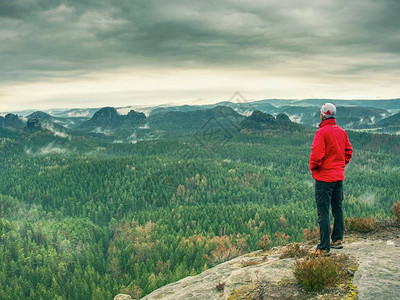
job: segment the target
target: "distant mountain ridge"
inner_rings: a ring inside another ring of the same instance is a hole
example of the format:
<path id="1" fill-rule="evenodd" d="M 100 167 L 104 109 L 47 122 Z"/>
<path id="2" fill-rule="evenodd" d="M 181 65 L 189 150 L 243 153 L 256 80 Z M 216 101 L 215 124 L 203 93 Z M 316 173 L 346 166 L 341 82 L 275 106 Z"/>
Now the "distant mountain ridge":
<path id="1" fill-rule="evenodd" d="M 279 107 L 287 105 L 296 106 L 322 106 L 323 104 L 328 102 L 333 103 L 337 106 L 354 106 L 369 107 L 385 109 L 393 109 L 400 110 L 400 98 L 393 98 L 395 99 L 370 100 L 366 99 L 362 100 L 358 100 L 328 99 L 310 99 L 294 100 L 272 99 L 268 99 L 257 101 L 255 102 L 261 102 L 273 104 L 275 106 Z"/>
<path id="2" fill-rule="evenodd" d="M 400 113 L 397 113 L 397 114 L 390 116 L 378 122 L 378 126 L 400 126 Z"/>
<path id="3" fill-rule="evenodd" d="M 36 118 L 43 124 L 49 125 L 58 129 L 59 130 L 65 130 L 68 128 L 73 128 L 77 127 L 87 120 L 86 118 L 78 117 L 68 117 L 70 118 L 62 117 L 57 117 L 45 112 L 41 111 L 36 111 L 26 116 L 27 120 L 28 119 Z"/>
<path id="4" fill-rule="evenodd" d="M 175 105 L 135 106 L 131 106 L 130 109 L 140 112 L 147 111 L 154 113 L 165 111 L 186 111 L 204 109 L 220 106 L 228 106 L 234 109 L 242 108 L 243 109 L 251 107 L 255 110 L 258 110 L 278 108 L 285 106 L 296 106 L 300 107 L 313 106 L 319 107 L 324 103 L 329 102 L 333 103 L 337 106 L 348 107 L 354 106 L 365 107 L 370 107 L 388 110 L 396 112 L 400 112 L 400 98 L 393 98 L 395 99 L 369 100 L 368 99 L 362 100 L 324 99 L 304 99 L 300 100 L 288 99 L 266 99 L 251 101 L 246 101 L 242 103 L 238 103 L 225 101 L 221 101 L 214 104 L 194 105 Z M 42 111 L 56 117 L 63 117 L 67 118 L 72 117 L 84 117 L 89 120 L 100 108 L 67 108 L 65 109 L 46 109 Z M 22 111 L 9 111 L 9 113 L 17 114 L 21 116 L 27 116 L 37 110 L 24 110 Z M 129 106 L 124 107 L 116 107 L 117 110 L 124 109 L 129 109 Z"/>
<path id="5" fill-rule="evenodd" d="M 185 105 L 177 106 L 171 105 L 114 107 L 75 109 L 57 109 L 41 111 L 27 111 L 25 117 L 30 118 L 36 117 L 41 123 L 49 124 L 61 131 L 61 126 L 68 129 L 93 130 L 99 128 L 104 130 L 137 128 L 143 126 L 157 130 L 179 130 L 200 128 L 211 118 L 224 122 L 239 124 L 246 116 L 250 116 L 255 111 L 260 111 L 276 117 L 280 114 L 286 114 L 292 122 L 315 128 L 319 122 L 319 107 L 326 102 L 333 102 L 337 107 L 337 120 L 339 125 L 346 129 L 367 130 L 371 131 L 375 128 L 377 132 L 397 133 L 400 126 L 395 115 L 400 112 L 400 99 L 372 100 L 310 99 L 297 100 L 285 99 L 265 99 L 256 101 L 242 101 L 241 103 L 222 101 L 215 104 L 197 105 Z M 23 128 L 22 124 L 9 114 L 6 121 L 4 116 L 0 118 L 0 126 L 8 128 Z M 223 111 L 218 111 L 217 107 L 224 107 Z"/>
<path id="6" fill-rule="evenodd" d="M 211 120 L 220 123 L 218 126 L 225 125 L 229 127 L 238 127 L 240 122 L 245 117 L 228 106 L 215 106 L 217 107 L 197 110 L 191 110 L 183 112 L 181 111 L 166 111 L 155 114 L 151 114 L 148 119 L 150 128 L 161 129 L 199 129 Z"/>

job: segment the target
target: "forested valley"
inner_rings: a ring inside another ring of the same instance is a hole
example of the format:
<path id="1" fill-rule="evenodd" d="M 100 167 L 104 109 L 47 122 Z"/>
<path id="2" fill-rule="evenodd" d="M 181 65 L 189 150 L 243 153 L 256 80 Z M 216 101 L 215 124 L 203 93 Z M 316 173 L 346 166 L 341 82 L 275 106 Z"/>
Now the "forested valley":
<path id="1" fill-rule="evenodd" d="M 0 130 L 0 299 L 110 299 L 121 291 L 138 299 L 159 287 L 187 276 L 197 274 L 208 268 L 241 254 L 259 249 L 261 241 L 268 235 L 272 245 L 303 240 L 303 229 L 313 230 L 317 224 L 312 177 L 308 169 L 308 160 L 315 129 L 300 126 L 238 127 L 216 122 L 223 135 L 213 136 L 217 131 L 203 127 L 190 130 L 168 131 L 134 143 L 120 142 L 113 136 L 97 133 L 70 132 L 68 136 L 56 136 L 48 130 Z M 400 200 L 400 137 L 395 135 L 380 135 L 348 131 L 354 150 L 354 158 L 346 168 L 344 211 L 346 217 L 374 216 L 379 219 L 391 218 L 391 209 L 394 203 Z"/>

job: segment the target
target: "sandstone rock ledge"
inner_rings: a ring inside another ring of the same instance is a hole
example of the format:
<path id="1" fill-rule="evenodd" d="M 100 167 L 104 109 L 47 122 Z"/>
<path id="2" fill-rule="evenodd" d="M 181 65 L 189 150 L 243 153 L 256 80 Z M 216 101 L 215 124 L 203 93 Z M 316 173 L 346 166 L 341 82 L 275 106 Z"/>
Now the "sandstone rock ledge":
<path id="1" fill-rule="evenodd" d="M 276 283 L 283 279 L 294 279 L 293 274 L 293 259 L 279 259 L 278 253 L 266 256 L 262 255 L 262 252 L 258 251 L 231 260 L 203 272 L 197 276 L 187 277 L 177 282 L 165 286 L 153 292 L 142 299 L 146 300 L 155 299 L 164 299 L 168 300 L 185 299 L 196 299 L 200 300 L 221 299 L 226 299 L 237 289 L 245 285 L 265 281 Z M 215 287 L 219 283 L 224 283 L 224 288 L 220 291 Z M 248 263 L 249 266 L 245 267 Z"/>
<path id="2" fill-rule="evenodd" d="M 304 291 L 299 294 L 300 288 L 292 289 L 279 288 L 290 282 L 290 286 L 295 286 L 293 273 L 294 265 L 294 260 L 290 258 L 278 259 L 283 247 L 279 247 L 267 253 L 258 251 L 238 257 L 207 270 L 196 276 L 188 277 L 174 283 L 169 284 L 154 291 L 141 299 L 146 300 L 160 299 L 169 300 L 190 299 L 203 300 L 238 299 L 246 299 L 246 297 L 241 297 L 239 291 L 258 286 L 264 287 L 260 291 L 260 299 L 343 299 L 343 296 L 326 293 L 304 295 Z M 346 236 L 346 241 L 343 250 L 333 250 L 334 254 L 345 253 L 358 260 L 359 266 L 355 274 L 353 282 L 357 289 L 358 299 L 400 299 L 400 231 L 398 227 L 386 234 L 378 234 Z M 224 283 L 220 290 L 215 286 L 220 283 Z"/>

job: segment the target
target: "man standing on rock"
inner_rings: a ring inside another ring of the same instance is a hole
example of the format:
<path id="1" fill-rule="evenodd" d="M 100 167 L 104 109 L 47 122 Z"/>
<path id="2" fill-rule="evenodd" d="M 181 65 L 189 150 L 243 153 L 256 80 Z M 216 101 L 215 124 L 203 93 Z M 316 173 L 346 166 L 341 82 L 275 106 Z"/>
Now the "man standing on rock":
<path id="1" fill-rule="evenodd" d="M 336 107 L 330 103 L 326 103 L 322 105 L 320 112 L 321 123 L 319 125 L 319 129 L 316 133 L 314 139 L 311 149 L 310 162 L 310 169 L 312 173 L 312 177 L 316 180 L 315 185 L 315 196 L 318 214 L 318 221 L 320 229 L 320 242 L 317 246 L 317 252 L 325 251 L 329 254 L 330 248 L 334 248 L 338 249 L 342 248 L 344 220 L 342 207 L 343 195 L 343 185 L 345 166 L 351 160 L 353 151 L 347 133 L 340 127 L 336 123 L 335 117 L 336 113 Z M 334 222 L 332 234 L 330 232 L 329 209 L 331 205 Z"/>

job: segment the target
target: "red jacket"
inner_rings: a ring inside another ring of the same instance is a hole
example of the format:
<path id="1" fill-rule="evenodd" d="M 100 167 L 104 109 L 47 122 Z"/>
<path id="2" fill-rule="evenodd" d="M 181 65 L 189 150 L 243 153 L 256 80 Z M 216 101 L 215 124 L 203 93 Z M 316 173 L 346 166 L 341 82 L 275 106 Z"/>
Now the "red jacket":
<path id="1" fill-rule="evenodd" d="M 322 121 L 319 125 L 320 129 L 316 132 L 311 149 L 310 162 L 310 169 L 312 173 L 312 177 L 317 180 L 327 182 L 343 181 L 345 177 L 344 176 L 345 165 L 349 162 L 352 157 L 353 150 L 346 132 L 340 127 L 336 123 L 335 119 L 331 118 Z"/>

